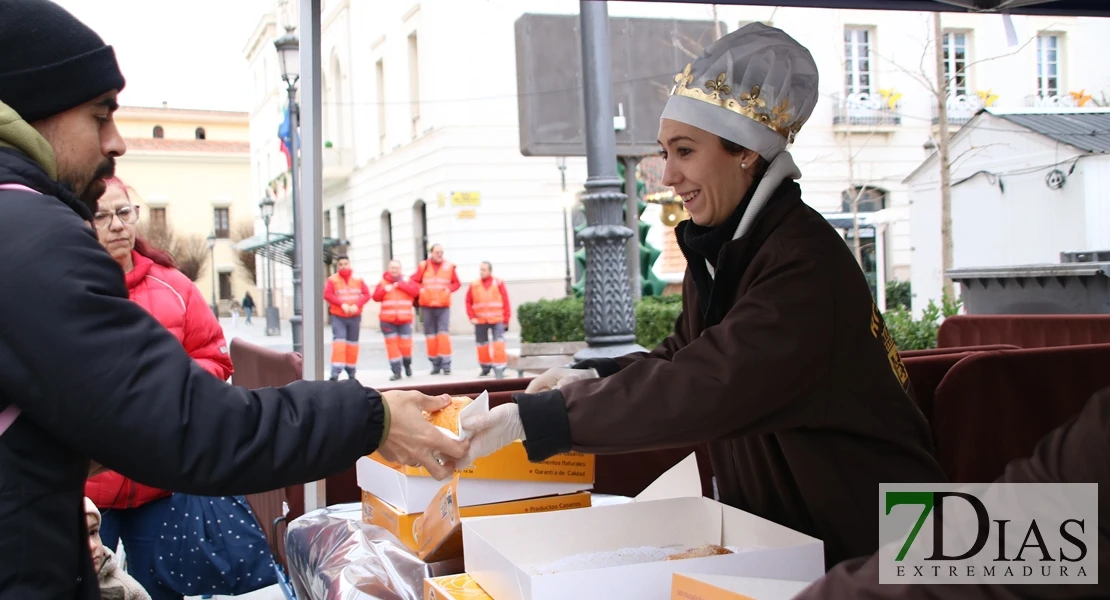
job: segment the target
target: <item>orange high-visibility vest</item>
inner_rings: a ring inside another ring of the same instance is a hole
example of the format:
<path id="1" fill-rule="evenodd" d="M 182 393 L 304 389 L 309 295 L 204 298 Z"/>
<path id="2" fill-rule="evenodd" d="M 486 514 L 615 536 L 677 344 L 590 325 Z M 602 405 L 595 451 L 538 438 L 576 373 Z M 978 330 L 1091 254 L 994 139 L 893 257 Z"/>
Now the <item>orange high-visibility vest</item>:
<path id="1" fill-rule="evenodd" d="M 341 317 L 355 316 L 361 314 L 362 308 L 360 307 L 357 313 L 349 315 L 342 310 L 342 304 L 352 304 L 358 307 L 358 301 L 362 292 L 363 281 L 360 277 L 352 275 L 349 280 L 345 280 L 338 274 L 334 274 L 328 278 L 332 285 L 336 295 L 341 302 L 340 306 L 331 305 L 329 312 L 333 315 Z"/>
<path id="2" fill-rule="evenodd" d="M 386 292 L 381 304 L 379 320 L 383 322 L 394 324 L 405 324 L 410 323 L 414 320 L 413 297 L 399 287 L 397 283 L 392 283 L 383 278 L 381 286 L 393 285 L 392 290 Z"/>
<path id="3" fill-rule="evenodd" d="M 430 260 L 421 261 L 423 271 L 419 301 L 420 306 L 432 308 L 450 307 L 451 303 L 450 294 L 450 286 L 455 267 L 456 266 L 446 260 L 440 263 L 438 271 L 433 267 L 437 266 Z"/>
<path id="4" fill-rule="evenodd" d="M 470 292 L 473 303 L 472 308 L 480 324 L 494 324 L 504 322 L 504 301 L 500 289 L 501 281 L 493 277 L 488 290 L 480 279 L 472 282 Z"/>

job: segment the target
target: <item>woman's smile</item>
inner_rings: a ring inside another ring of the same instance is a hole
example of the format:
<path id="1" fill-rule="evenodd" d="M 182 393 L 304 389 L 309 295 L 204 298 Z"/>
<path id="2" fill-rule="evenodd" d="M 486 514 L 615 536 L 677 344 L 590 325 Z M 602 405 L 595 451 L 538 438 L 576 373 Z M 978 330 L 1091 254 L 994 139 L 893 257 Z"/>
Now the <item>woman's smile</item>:
<path id="1" fill-rule="evenodd" d="M 685 206 L 688 208 L 700 195 L 701 189 L 679 194 L 683 201 Z"/>

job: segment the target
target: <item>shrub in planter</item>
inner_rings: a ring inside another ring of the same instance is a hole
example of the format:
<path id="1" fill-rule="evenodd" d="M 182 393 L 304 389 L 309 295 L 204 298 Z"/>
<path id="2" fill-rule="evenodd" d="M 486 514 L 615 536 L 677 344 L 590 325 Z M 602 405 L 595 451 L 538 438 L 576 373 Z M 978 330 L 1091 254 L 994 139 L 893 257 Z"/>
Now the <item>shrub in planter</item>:
<path id="1" fill-rule="evenodd" d="M 899 350 L 909 350 L 928 349 L 936 347 L 940 322 L 945 318 L 959 313 L 962 304 L 961 300 L 952 300 L 946 297 L 939 308 L 932 299 L 924 311 L 921 320 L 915 320 L 910 310 L 903 308 L 888 310 L 884 315 L 884 320 Z"/>
<path id="2" fill-rule="evenodd" d="M 937 334 L 939 327 L 937 320 L 941 314 L 934 302 L 930 302 L 921 320 L 915 320 L 910 310 L 899 308 L 887 311 L 884 315 L 885 322 L 898 349 L 903 350 L 914 350 L 935 348 L 937 343 Z"/>
<path id="3" fill-rule="evenodd" d="M 654 348 L 673 332 L 676 320 L 682 309 L 680 294 L 679 295 L 659 296 L 645 297 L 635 306 L 636 332 L 636 342 L 649 350 Z"/>
<path id="4" fill-rule="evenodd" d="M 584 341 L 584 301 L 578 297 L 565 298 L 524 303 L 518 307 L 518 319 L 521 325 L 522 342 L 529 343 Z M 636 330 L 636 342 L 651 350 L 672 332 L 678 315 L 681 311 L 681 295 L 646 297 L 635 306 Z"/>
<path id="5" fill-rule="evenodd" d="M 518 320 L 521 325 L 521 337 L 523 342 L 528 343 L 562 342 L 581 341 L 585 340 L 584 325 L 584 301 L 576 296 L 552 300 L 542 299 L 538 301 L 520 304 L 518 308 Z"/>
<path id="6" fill-rule="evenodd" d="M 910 281 L 891 280 L 886 283 L 885 289 L 886 297 L 886 304 L 889 309 L 909 309 L 911 305 L 911 301 L 912 293 Z"/>

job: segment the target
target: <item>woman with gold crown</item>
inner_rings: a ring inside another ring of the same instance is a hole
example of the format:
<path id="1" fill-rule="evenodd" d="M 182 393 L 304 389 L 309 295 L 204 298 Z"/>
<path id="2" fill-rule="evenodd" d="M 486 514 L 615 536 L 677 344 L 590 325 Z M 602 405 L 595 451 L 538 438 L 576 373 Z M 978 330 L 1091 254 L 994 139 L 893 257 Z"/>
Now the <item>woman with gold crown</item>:
<path id="1" fill-rule="evenodd" d="M 818 71 L 809 51 L 782 31 L 756 22 L 719 39 L 680 74 L 660 120 L 659 141 L 666 164 L 663 180 L 681 197 L 692 219 L 680 224 L 675 233 L 688 264 L 683 287 L 683 309 L 673 334 L 652 351 L 610 359 L 593 359 L 540 375 L 511 403 L 463 425 L 475 433 L 470 452 L 478 457 L 516 439 L 523 439 L 531 461 L 542 460 L 560 452 L 617 453 L 708 443 L 721 501 L 823 540 L 827 565 L 877 550 L 880 482 L 939 482 L 945 477 L 934 457 L 930 428 L 912 398 L 910 382 L 862 272 L 844 241 L 822 216 L 802 202 L 798 168 L 787 149 L 813 110 L 818 98 Z"/>

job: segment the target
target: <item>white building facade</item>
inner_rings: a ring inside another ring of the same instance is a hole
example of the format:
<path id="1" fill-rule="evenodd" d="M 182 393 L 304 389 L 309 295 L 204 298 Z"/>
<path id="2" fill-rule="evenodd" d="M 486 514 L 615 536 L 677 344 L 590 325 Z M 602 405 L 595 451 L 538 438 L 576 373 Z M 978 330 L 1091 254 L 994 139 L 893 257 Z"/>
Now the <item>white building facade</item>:
<path id="1" fill-rule="evenodd" d="M 961 157 L 952 166 L 953 269 L 1061 263 L 1061 253 L 1110 251 L 1110 109 L 1054 109 L 1031 109 L 1010 111 L 989 109 L 977 116 L 952 138 L 952 155 Z M 941 258 L 939 172 L 933 156 L 907 179 L 911 198 L 914 310 L 924 309 L 930 299 L 940 298 L 943 281 Z"/>
<path id="2" fill-rule="evenodd" d="M 495 275 L 506 280 L 513 303 L 563 295 L 565 254 L 560 177 L 555 158 L 522 157 L 519 148 L 514 22 L 524 13 L 577 14 L 578 3 L 572 0 L 400 0 L 391 2 L 325 1 L 322 11 L 325 237 L 347 240 L 355 269 L 373 282 L 391 256 L 411 272 L 429 243 L 442 243 L 465 283 L 476 277 L 480 260 L 492 261 Z M 863 255 L 878 279 L 909 279 L 915 261 L 910 232 L 909 192 L 904 180 L 928 155 L 924 147 L 934 136 L 935 97 L 926 86 L 934 78 L 931 13 L 720 6 L 715 11 L 724 33 L 757 19 L 784 29 L 812 51 L 822 76 L 821 101 L 791 150 L 803 173 L 803 199 L 818 210 L 832 214 L 849 212 L 843 199 L 860 196 L 860 212 L 884 212 L 865 221 L 887 223 L 882 243 L 863 237 L 877 227 L 862 227 Z M 986 101 L 996 107 L 1023 107 L 1030 103 L 1074 102 L 1071 91 L 1085 102 L 1100 102 L 1110 90 L 1110 63 L 1088 60 L 1080 69 L 1080 56 L 1105 56 L 1110 50 L 1110 22 L 1100 19 L 1013 17 L 1017 45 L 1010 45 L 1001 15 L 944 14 L 946 69 L 958 74 L 951 115 L 958 125 Z M 287 167 L 276 136 L 286 98 L 272 41 L 297 23 L 296 3 L 281 0 L 260 21 L 245 48 L 255 91 L 251 120 L 253 182 L 260 198 L 277 180 L 274 231 L 291 232 L 290 205 L 279 179 Z M 713 19 L 710 4 L 609 2 L 610 16 Z M 586 175 L 584 158 L 567 159 L 567 190 L 579 191 Z M 291 297 L 288 269 L 279 269 L 276 288 L 287 315 Z M 454 297 L 453 331 L 468 331 L 461 291 Z"/>

